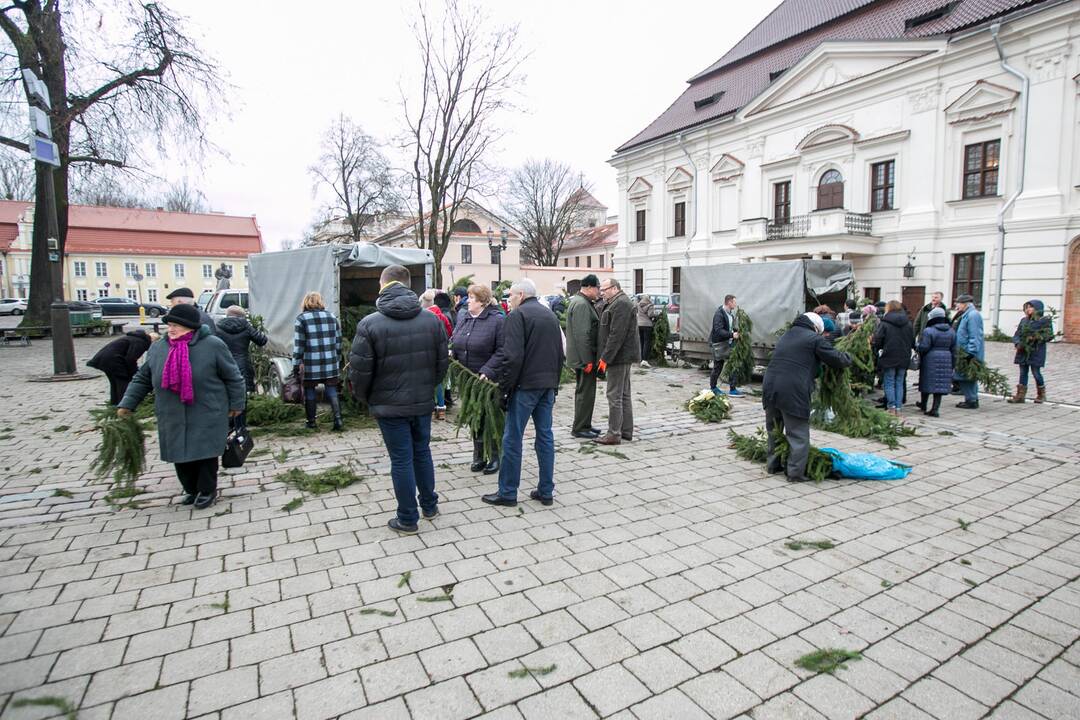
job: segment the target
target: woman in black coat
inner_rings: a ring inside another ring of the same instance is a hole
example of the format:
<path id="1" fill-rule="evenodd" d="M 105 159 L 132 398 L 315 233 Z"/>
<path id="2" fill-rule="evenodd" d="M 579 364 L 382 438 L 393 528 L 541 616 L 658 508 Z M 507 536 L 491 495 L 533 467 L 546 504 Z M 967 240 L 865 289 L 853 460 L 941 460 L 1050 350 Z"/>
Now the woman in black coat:
<path id="1" fill-rule="evenodd" d="M 225 342 L 245 380 L 246 388 L 249 394 L 255 391 L 253 369 L 250 359 L 250 344 L 253 343 L 260 347 L 265 346 L 268 340 L 265 334 L 253 326 L 246 317 L 246 311 L 238 305 L 232 305 L 226 311 L 226 318 L 217 323 L 216 335 Z"/>
<path id="2" fill-rule="evenodd" d="M 470 370 L 494 382 L 498 381 L 498 354 L 503 344 L 503 325 L 506 318 L 491 305 L 491 290 L 485 285 L 473 285 L 468 288 L 468 304 L 460 315 L 452 337 L 452 356 Z M 485 475 L 499 472 L 499 458 L 484 458 L 483 440 L 473 437 L 474 453 L 471 468 L 473 472 L 483 471 Z"/>
<path id="3" fill-rule="evenodd" d="M 942 396 L 951 392 L 956 346 L 956 335 L 943 308 L 937 307 L 930 310 L 926 326 L 918 339 L 917 351 L 920 355 L 919 384 L 921 400 L 917 405 L 927 416 L 938 417 Z M 926 409 L 930 394 L 934 396 L 931 409 Z"/>
<path id="4" fill-rule="evenodd" d="M 878 368 L 882 371 L 883 383 L 888 411 L 898 417 L 903 401 L 907 370 L 911 360 L 911 354 L 914 347 L 914 333 L 912 324 L 899 301 L 893 300 L 886 305 L 886 311 L 874 334 L 873 341 L 873 349 L 878 355 Z"/>
<path id="5" fill-rule="evenodd" d="M 109 403 L 116 406 L 122 398 L 131 380 L 138 370 L 138 360 L 150 347 L 152 339 L 148 333 L 142 330 L 134 330 L 107 344 L 88 361 L 87 365 L 104 373 L 109 381 L 110 397 Z"/>

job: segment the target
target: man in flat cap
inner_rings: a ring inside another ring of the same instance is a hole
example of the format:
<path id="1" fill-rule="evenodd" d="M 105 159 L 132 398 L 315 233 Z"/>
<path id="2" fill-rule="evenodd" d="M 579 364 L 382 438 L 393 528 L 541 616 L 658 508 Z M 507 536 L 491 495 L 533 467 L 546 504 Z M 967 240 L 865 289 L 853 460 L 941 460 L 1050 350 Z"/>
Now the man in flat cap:
<path id="1" fill-rule="evenodd" d="M 170 301 L 170 307 L 182 304 L 195 305 L 195 297 L 192 290 L 186 287 L 179 287 L 166 296 L 166 299 Z M 197 307 L 200 317 L 201 322 L 209 327 L 211 334 L 216 335 L 216 325 L 212 317 L 201 308 Z"/>

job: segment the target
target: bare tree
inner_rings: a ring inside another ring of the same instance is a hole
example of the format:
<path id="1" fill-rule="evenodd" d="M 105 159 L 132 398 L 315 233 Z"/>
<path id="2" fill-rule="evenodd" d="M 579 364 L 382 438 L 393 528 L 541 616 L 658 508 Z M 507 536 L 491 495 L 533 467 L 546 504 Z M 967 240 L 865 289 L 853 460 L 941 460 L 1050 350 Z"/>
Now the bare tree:
<path id="1" fill-rule="evenodd" d="M 149 202 L 143 192 L 143 184 L 136 182 L 126 182 L 113 171 L 99 168 L 94 172 L 81 172 L 70 178 L 68 198 L 70 203 L 83 205 L 128 208 L 143 208 L 148 206 Z"/>
<path id="2" fill-rule="evenodd" d="M 8 46 L 0 49 L 0 101 L 0 143 L 25 152 L 29 149 L 22 139 L 26 120 L 25 93 L 19 70 L 31 68 L 46 85 L 50 101 L 52 134 L 60 154 L 61 166 L 54 170 L 37 164 L 35 198 L 44 198 L 46 173 L 53 172 L 61 255 L 65 246 L 68 221 L 69 172 L 84 165 L 132 169 L 145 164 L 147 150 L 165 154 L 169 148 L 184 148 L 189 157 L 197 157 L 211 147 L 204 133 L 204 113 L 210 113 L 223 95 L 224 83 L 215 64 L 185 32 L 183 20 L 159 2 L 94 3 L 90 0 L 70 0 L 62 9 L 59 0 L 11 0 L 0 8 L 0 28 Z M 24 324 L 47 325 L 54 290 L 47 245 L 47 212 L 36 212 L 34 218 L 30 297 Z"/>
<path id="3" fill-rule="evenodd" d="M 159 206 L 168 211 L 190 213 L 205 213 L 208 209 L 206 197 L 202 191 L 192 185 L 186 176 L 181 181 L 170 184 L 162 194 Z"/>
<path id="4" fill-rule="evenodd" d="M 519 50 L 517 26 L 494 27 L 478 9 L 455 0 L 447 0 L 444 18 L 431 19 L 421 0 L 414 29 L 422 77 L 416 95 L 401 94 L 407 132 L 406 144 L 413 157 L 413 198 L 417 212 L 416 240 L 418 247 L 432 250 L 435 261 L 435 286 L 442 286 L 442 260 L 449 243 L 456 214 L 462 201 L 477 189 L 486 175 L 485 158 L 499 134 L 494 122 L 501 111 L 509 107 L 511 94 L 522 78 L 520 70 L 524 58 Z"/>
<path id="5" fill-rule="evenodd" d="M 27 201 L 33 199 L 34 187 L 34 173 L 33 162 L 25 155 L 8 150 L 0 151 L 0 195 L 3 199 Z"/>
<path id="6" fill-rule="evenodd" d="M 329 199 L 320 210 L 321 217 L 305 237 L 303 244 L 308 245 L 336 242 L 357 242 L 362 240 L 365 228 L 379 217 L 400 210 L 404 186 L 399 176 L 395 174 L 376 140 L 345 115 L 341 114 L 324 133 L 318 161 L 308 169 L 314 180 L 314 192 L 328 191 Z"/>
<path id="7" fill-rule="evenodd" d="M 587 194 L 583 184 L 579 187 L 577 174 L 569 165 L 550 159 L 528 161 L 510 174 L 505 193 L 504 205 L 515 226 L 522 231 L 521 255 L 537 265 L 544 266 L 556 266 L 566 240 L 573 230 L 582 223 L 584 211 L 583 200 Z"/>

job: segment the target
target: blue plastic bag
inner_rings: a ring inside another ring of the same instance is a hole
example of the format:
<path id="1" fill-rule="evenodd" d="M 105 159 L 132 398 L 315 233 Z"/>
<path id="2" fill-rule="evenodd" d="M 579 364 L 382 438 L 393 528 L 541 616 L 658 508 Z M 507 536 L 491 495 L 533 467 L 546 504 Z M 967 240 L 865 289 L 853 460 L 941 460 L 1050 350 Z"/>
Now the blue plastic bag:
<path id="1" fill-rule="evenodd" d="M 841 477 L 855 479 L 880 480 L 892 480 L 905 478 L 913 467 L 869 453 L 845 453 L 833 448 L 821 448 L 821 451 L 832 457 L 834 472 Z"/>

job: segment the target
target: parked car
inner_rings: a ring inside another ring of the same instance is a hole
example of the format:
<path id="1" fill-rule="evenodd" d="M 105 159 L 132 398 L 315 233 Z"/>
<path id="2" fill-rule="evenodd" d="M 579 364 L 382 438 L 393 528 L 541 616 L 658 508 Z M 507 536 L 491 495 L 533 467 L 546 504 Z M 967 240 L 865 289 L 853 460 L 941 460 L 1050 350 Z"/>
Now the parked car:
<path id="1" fill-rule="evenodd" d="M 166 314 L 167 310 L 164 306 L 154 303 L 140 303 L 127 298 L 98 298 L 97 303 L 101 308 L 103 316 L 135 316 L 139 314 L 139 308 L 143 307 L 148 317 L 158 317 Z"/>
<path id="2" fill-rule="evenodd" d="M 249 302 L 248 291 L 244 289 L 228 289 L 214 292 L 205 307 L 205 311 L 215 320 L 215 322 L 226 317 L 226 311 L 230 306 L 238 305 L 247 310 L 249 306 Z"/>
<path id="3" fill-rule="evenodd" d="M 67 304 L 70 312 L 90 312 L 93 319 L 98 320 L 102 318 L 103 313 L 100 305 L 96 303 L 92 302 L 76 300 L 68 300 Z"/>
<path id="4" fill-rule="evenodd" d="M 27 304 L 25 300 L 16 298 L 2 298 L 0 301 L 0 314 L 8 314 L 18 316 L 24 314 L 27 309 Z"/>
<path id="5" fill-rule="evenodd" d="M 196 303 L 197 307 L 206 311 L 208 307 L 209 302 L 215 293 L 215 290 L 203 290 L 198 297 Z"/>

